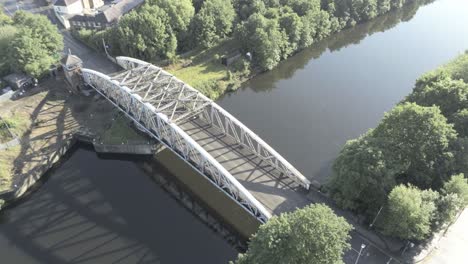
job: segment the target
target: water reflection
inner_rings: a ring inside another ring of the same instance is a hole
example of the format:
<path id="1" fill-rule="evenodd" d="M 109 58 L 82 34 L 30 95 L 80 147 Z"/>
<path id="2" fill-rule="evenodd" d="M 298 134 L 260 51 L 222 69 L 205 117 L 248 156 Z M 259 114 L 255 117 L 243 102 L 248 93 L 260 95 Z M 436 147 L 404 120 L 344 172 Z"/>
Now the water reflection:
<path id="1" fill-rule="evenodd" d="M 180 263 L 225 263 L 235 257 L 236 252 L 220 237 L 215 234 L 189 212 L 180 206 L 145 175 L 134 163 L 129 161 L 101 160 L 91 151 L 79 149 L 64 164 L 51 173 L 51 177 L 34 193 L 12 209 L 3 213 L 0 228 L 0 253 L 3 263 Z"/>
<path id="2" fill-rule="evenodd" d="M 252 88 L 256 92 L 262 92 L 277 88 L 277 82 L 280 80 L 286 80 L 292 78 L 297 70 L 304 69 L 305 65 L 312 59 L 318 59 L 325 51 L 335 52 L 352 45 L 357 45 L 365 38 L 379 32 L 383 32 L 393 28 L 401 22 L 409 21 L 414 17 L 421 5 L 418 1 L 414 1 L 397 10 L 394 10 L 384 15 L 378 17 L 370 21 L 342 31 L 314 44 L 310 47 L 300 52 L 287 60 L 281 62 L 279 66 L 266 74 L 262 74 L 255 78 L 260 81 L 256 81 L 255 86 L 251 87 L 247 84 L 240 89 Z M 427 4 L 436 0 L 426 0 Z M 228 94 L 225 96 L 230 96 L 233 94 Z"/>

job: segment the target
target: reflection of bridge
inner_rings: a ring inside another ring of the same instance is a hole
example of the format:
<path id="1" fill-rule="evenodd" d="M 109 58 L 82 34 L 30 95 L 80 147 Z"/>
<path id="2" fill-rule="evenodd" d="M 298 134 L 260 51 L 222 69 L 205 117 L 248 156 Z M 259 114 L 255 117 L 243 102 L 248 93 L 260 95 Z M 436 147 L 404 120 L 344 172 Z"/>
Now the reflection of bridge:
<path id="1" fill-rule="evenodd" d="M 239 121 L 207 97 L 160 68 L 148 63 L 128 57 L 117 57 L 117 63 L 126 70 L 111 76 L 83 68 L 85 82 L 123 111 L 147 133 L 161 142 L 208 179 L 263 223 L 274 213 L 291 210 L 306 203 L 304 196 L 298 190 L 299 185 L 308 190 L 310 182 L 298 171 L 266 143 Z"/>

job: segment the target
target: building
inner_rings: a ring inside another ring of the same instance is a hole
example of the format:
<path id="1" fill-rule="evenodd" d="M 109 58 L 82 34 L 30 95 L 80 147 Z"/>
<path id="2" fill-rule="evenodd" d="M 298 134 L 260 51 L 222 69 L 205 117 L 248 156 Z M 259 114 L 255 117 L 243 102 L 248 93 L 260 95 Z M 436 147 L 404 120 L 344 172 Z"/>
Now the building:
<path id="1" fill-rule="evenodd" d="M 82 60 L 78 57 L 69 53 L 62 58 L 61 63 L 66 82 L 67 82 L 72 92 L 77 93 L 82 90 L 83 82 L 81 74 L 82 64 L 83 66 Z"/>
<path id="2" fill-rule="evenodd" d="M 125 14 L 129 12 L 136 7 L 142 4 L 145 0 L 66 0 L 57 0 L 54 4 L 54 12 L 61 23 L 67 28 L 72 28 L 103 29 L 111 26 L 117 23 L 120 18 Z"/>

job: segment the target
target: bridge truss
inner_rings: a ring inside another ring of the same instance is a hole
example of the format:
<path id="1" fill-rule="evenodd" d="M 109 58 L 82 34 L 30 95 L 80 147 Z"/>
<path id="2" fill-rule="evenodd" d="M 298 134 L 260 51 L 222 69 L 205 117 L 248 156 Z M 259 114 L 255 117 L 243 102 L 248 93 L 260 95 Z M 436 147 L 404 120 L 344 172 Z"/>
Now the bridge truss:
<path id="1" fill-rule="evenodd" d="M 158 140 L 203 175 L 260 221 L 265 223 L 271 215 L 260 202 L 255 199 L 222 165 L 177 125 L 182 122 L 192 118 L 199 118 L 234 139 L 236 143 L 250 151 L 258 157 L 306 189 L 310 187 L 310 182 L 272 148 L 254 133 L 217 104 L 196 90 L 162 69 L 144 61 L 126 57 L 117 57 L 117 63 L 126 70 L 112 77 L 86 68 L 82 70 L 85 82 L 116 106 L 138 125 L 144 131 Z"/>

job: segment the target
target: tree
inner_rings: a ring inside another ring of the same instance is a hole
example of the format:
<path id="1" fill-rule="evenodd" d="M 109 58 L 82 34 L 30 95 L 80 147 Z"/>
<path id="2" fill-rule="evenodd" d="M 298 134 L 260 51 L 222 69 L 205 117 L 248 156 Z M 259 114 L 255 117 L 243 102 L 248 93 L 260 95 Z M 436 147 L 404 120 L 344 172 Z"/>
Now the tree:
<path id="1" fill-rule="evenodd" d="M 10 25 L 14 22 L 13 21 L 9 16 L 5 14 L 3 10 L 3 7 L 0 3 L 0 26 Z"/>
<path id="2" fill-rule="evenodd" d="M 64 47 L 63 42 L 63 36 L 59 32 L 56 26 L 51 23 L 47 16 L 42 15 L 38 15 L 27 12 L 21 10 L 16 12 L 13 18 L 15 26 L 19 28 L 29 28 L 31 31 L 31 36 L 39 41 L 43 45 L 42 47 L 46 49 L 48 55 L 54 57 L 54 60 L 58 62 L 60 58 L 60 54 L 63 50 Z"/>
<path id="3" fill-rule="evenodd" d="M 39 78 L 49 70 L 50 66 L 58 61 L 48 53 L 44 43 L 39 39 L 35 37 L 31 29 L 27 28 L 21 28 L 15 38 L 12 42 L 10 48 L 10 56 L 9 61 L 11 62 L 14 69 L 22 71 L 36 78 Z"/>
<path id="4" fill-rule="evenodd" d="M 333 172 L 332 177 L 328 185 L 333 198 L 341 207 L 361 212 L 375 213 L 384 203 L 387 195 L 396 184 L 395 175 L 401 172 L 404 169 L 396 161 L 386 157 L 384 149 L 380 145 L 382 144 L 371 137 L 369 133 L 357 139 L 348 141 L 333 164 Z"/>
<path id="5" fill-rule="evenodd" d="M 397 160 L 406 170 L 400 175 L 398 175 L 398 181 L 413 184 L 420 188 L 433 188 L 438 189 L 449 175 L 449 166 L 452 161 L 453 155 L 449 147 L 457 137 L 456 131 L 453 129 L 453 125 L 447 123 L 447 119 L 442 114 L 438 107 L 426 107 L 420 106 L 414 103 L 404 103 L 397 106 L 383 117 L 384 118 L 372 133 L 373 137 L 384 143 L 385 155 L 386 159 Z"/>
<path id="6" fill-rule="evenodd" d="M 265 4 L 263 0 L 233 0 L 233 4 L 236 11 L 241 21 L 247 20 L 252 14 L 264 14 L 266 10 L 266 8 Z"/>
<path id="7" fill-rule="evenodd" d="M 431 73 L 425 75 L 417 81 L 416 85 L 413 91 L 406 99 L 407 101 L 415 103 L 422 106 L 430 106 L 434 105 L 439 106 L 442 114 L 450 120 L 452 119 L 455 113 L 462 109 L 468 108 L 468 84 L 461 80 L 453 80 L 451 77 L 449 72 L 445 71 L 439 71 Z"/>
<path id="8" fill-rule="evenodd" d="M 460 138 L 461 137 L 468 137 L 468 108 L 464 109 L 462 109 L 456 113 L 452 116 L 452 121 L 457 132 L 458 132 Z"/>
<path id="9" fill-rule="evenodd" d="M 284 51 L 283 56 L 288 56 L 298 50 L 301 43 L 301 39 L 304 25 L 300 17 L 296 13 L 292 12 L 282 12 L 283 14 L 279 19 L 279 24 L 281 29 L 287 37 L 287 45 Z"/>
<path id="10" fill-rule="evenodd" d="M 443 193 L 448 194 L 456 194 L 461 200 L 462 204 L 459 205 L 462 207 L 468 206 L 468 179 L 465 178 L 463 174 L 459 174 L 451 177 L 450 180 L 445 183 L 444 182 Z"/>
<path id="11" fill-rule="evenodd" d="M 287 37 L 285 33 L 280 31 L 279 25 L 276 20 L 266 18 L 260 14 L 253 14 L 236 29 L 236 37 L 242 44 L 244 50 L 252 53 L 255 63 L 263 70 L 270 70 L 276 66 L 283 56 L 283 51 L 288 44 L 287 41 Z"/>
<path id="12" fill-rule="evenodd" d="M 195 9 L 191 0 L 150 0 L 146 1 L 149 5 L 156 6 L 163 10 L 167 14 L 169 18 L 168 23 L 172 29 L 178 36 L 188 30 L 189 25 L 192 19 L 195 14 Z"/>
<path id="13" fill-rule="evenodd" d="M 294 12 L 300 16 L 303 16 L 309 12 L 316 12 L 320 11 L 321 0 L 280 0 L 280 4 L 291 7 Z"/>
<path id="14" fill-rule="evenodd" d="M 63 37 L 59 33 L 56 27 L 50 22 L 46 16 L 33 14 L 22 11 L 17 11 L 13 18 L 14 24 L 18 31 L 15 35 L 9 46 L 8 53 L 9 61 L 11 65 L 15 70 L 22 71 L 34 77 L 38 78 L 47 73 L 51 66 L 57 63 L 60 58 L 60 54 L 63 50 Z"/>
<path id="15" fill-rule="evenodd" d="M 192 36 L 195 37 L 198 44 L 206 48 L 210 47 L 217 43 L 221 39 L 229 35 L 232 31 L 233 23 L 236 14 L 230 0 L 205 0 L 199 12 L 195 16 L 192 22 Z"/>
<path id="16" fill-rule="evenodd" d="M 335 263 L 342 263 L 342 256 L 344 251 L 351 247 L 346 241 L 350 238 L 348 233 L 352 228 L 344 218 L 336 216 L 330 208 L 324 205 L 318 204 L 308 206 L 290 213 L 284 213 L 279 216 L 271 218 L 267 223 L 261 226 L 258 231 L 252 238 L 247 252 L 239 257 L 236 264 L 247 264 L 251 263 L 260 264 L 275 264 L 312 263 L 316 264 Z"/>
<path id="17" fill-rule="evenodd" d="M 133 11 L 126 15 L 120 20 L 117 31 L 120 40 L 119 43 L 120 50 L 130 56 L 137 57 L 147 60 L 154 60 L 160 58 L 172 58 L 175 54 L 177 46 L 177 42 L 176 37 L 170 25 L 170 19 L 164 10 L 163 10 L 157 6 L 144 4 L 138 11 Z"/>
<path id="18" fill-rule="evenodd" d="M 386 210 L 384 214 L 383 233 L 403 239 L 414 240 L 421 240 L 427 237 L 431 230 L 431 224 L 436 208 L 435 201 L 438 197 L 438 193 L 430 190 L 426 190 L 422 191 L 415 187 L 411 186 L 399 185 L 393 189 L 389 195 Z"/>
<path id="19" fill-rule="evenodd" d="M 17 31 L 16 27 L 9 25 L 3 25 L 5 26 L 0 26 L 0 58 L 8 58 L 9 56 L 8 51 L 11 44 L 16 35 Z M 8 73 L 10 69 L 10 64 L 7 59 L 2 61 L 0 61 L 0 73 L 3 77 L 4 74 L 8 74 Z"/>

